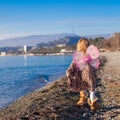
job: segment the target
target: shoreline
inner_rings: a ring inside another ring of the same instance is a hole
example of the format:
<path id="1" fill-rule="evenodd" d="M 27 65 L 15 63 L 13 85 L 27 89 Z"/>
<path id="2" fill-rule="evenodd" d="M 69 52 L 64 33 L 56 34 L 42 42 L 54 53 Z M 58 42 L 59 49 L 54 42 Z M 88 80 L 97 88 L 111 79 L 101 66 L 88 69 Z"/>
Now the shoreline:
<path id="1" fill-rule="evenodd" d="M 73 55 L 73 53 L 57 53 L 43 54 L 35 54 L 29 53 L 31 54 L 27 53 L 29 54 L 25 53 L 27 54 L 12 54 L 0 55 L 0 57 L 9 56 L 64 56 L 68 55 L 66 56 Z M 100 52 L 100 54 L 113 53 L 120 53 L 120 51 L 103 51 L 105 52 Z"/>
<path id="2" fill-rule="evenodd" d="M 0 57 L 9 56 L 66 56 L 67 55 L 68 56 L 74 54 L 72 53 L 52 53 L 54 54 L 50 53 L 52 54 L 12 54 L 0 55 Z"/>
<path id="3" fill-rule="evenodd" d="M 7 105 L 3 106 L 5 107 L 0 108 L 0 112 L 1 111 L 7 108 L 13 104 L 17 101 L 18 101 L 27 96 L 31 96 L 29 95 L 36 93 L 37 91 L 41 91 L 41 90 L 49 88 L 49 86 L 53 85 L 55 82 L 60 81 L 60 80 L 65 78 L 66 77 L 62 75 L 62 77 L 58 77 L 57 80 L 53 80 L 49 82 L 47 82 L 47 84 L 43 86 L 42 86 L 39 88 L 38 88 L 31 92 L 24 95 L 23 95 L 12 102 Z"/>
<path id="4" fill-rule="evenodd" d="M 55 88 L 56 85 L 60 85 L 59 84 L 62 80 L 66 80 L 66 77 L 62 77 L 61 79 L 56 80 L 49 83 L 45 86 L 41 88 L 37 89 L 31 93 L 30 93 L 26 95 L 22 96 L 9 105 L 4 108 L 0 109 L 0 119 L 2 116 L 2 119 L 5 117 L 3 117 L 5 114 L 9 114 L 10 112 L 11 111 L 15 113 L 17 113 L 19 111 L 23 110 L 23 109 L 28 107 L 28 106 L 32 104 L 33 100 L 38 99 L 36 98 L 40 95 L 38 94 L 44 94 L 44 92 L 49 91 L 49 89 Z M 65 82 L 66 84 L 66 81 L 62 81 Z"/>

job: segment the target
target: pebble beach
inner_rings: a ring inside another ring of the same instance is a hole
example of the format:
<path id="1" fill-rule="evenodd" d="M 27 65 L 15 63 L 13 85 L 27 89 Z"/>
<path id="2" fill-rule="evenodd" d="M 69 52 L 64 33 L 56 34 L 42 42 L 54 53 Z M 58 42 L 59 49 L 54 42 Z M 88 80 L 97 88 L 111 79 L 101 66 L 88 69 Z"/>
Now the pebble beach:
<path id="1" fill-rule="evenodd" d="M 45 87 L 41 89 L 39 89 L 34 92 L 22 97 L 17 100 L 12 104 L 5 108 L 1 110 L 0 111 L 0 120 L 120 120 L 120 51 L 115 51 L 117 52 L 101 52 L 100 54 L 102 63 L 100 68 L 98 72 L 98 77 L 96 91 L 96 95 L 99 99 L 99 104 L 100 102 L 101 107 L 95 111 L 91 111 L 89 105 L 87 104 L 81 107 L 76 105 L 77 100 L 78 101 L 79 97 L 79 93 L 75 93 L 71 92 L 68 91 L 67 82 L 67 78 L 65 77 L 61 79 L 54 82 L 50 83 Z"/>

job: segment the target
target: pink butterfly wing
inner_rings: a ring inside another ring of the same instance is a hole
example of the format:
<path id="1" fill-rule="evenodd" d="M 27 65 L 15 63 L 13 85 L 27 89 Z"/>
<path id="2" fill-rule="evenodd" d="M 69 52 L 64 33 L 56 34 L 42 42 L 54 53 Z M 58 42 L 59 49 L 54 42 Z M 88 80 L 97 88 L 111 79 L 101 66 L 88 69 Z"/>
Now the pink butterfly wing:
<path id="1" fill-rule="evenodd" d="M 83 70 L 86 65 L 86 62 L 84 61 L 84 57 L 83 53 L 76 51 L 75 53 L 74 51 L 73 58 L 73 59 L 76 65 L 79 70 Z"/>
<path id="2" fill-rule="evenodd" d="M 97 47 L 93 45 L 90 45 L 87 49 L 87 53 L 90 57 L 91 58 L 90 62 L 89 62 L 91 66 L 97 69 L 98 69 L 98 68 L 100 64 L 99 55 L 99 51 Z"/>
<path id="3" fill-rule="evenodd" d="M 93 68 L 98 69 L 100 64 L 100 62 L 99 58 L 95 59 L 94 59 L 90 61 L 90 64 Z"/>
<path id="4" fill-rule="evenodd" d="M 93 59 L 95 59 L 99 57 L 99 51 L 97 47 L 93 45 L 90 45 L 87 49 L 87 54 Z"/>

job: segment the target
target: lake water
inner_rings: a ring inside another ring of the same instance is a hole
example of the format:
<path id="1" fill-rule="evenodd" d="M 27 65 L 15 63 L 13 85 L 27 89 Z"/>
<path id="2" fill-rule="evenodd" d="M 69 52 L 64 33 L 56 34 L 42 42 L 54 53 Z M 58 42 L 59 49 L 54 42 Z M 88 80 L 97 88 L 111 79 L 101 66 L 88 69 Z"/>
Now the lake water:
<path id="1" fill-rule="evenodd" d="M 10 104 L 15 100 L 22 96 L 34 91 L 35 90 L 44 86 L 49 82 L 54 81 L 64 76 L 65 74 L 65 72 L 69 65 L 72 59 L 72 56 L 3 56 L 5 57 L 0 57 L 0 108 L 6 107 L 6 106 Z"/>

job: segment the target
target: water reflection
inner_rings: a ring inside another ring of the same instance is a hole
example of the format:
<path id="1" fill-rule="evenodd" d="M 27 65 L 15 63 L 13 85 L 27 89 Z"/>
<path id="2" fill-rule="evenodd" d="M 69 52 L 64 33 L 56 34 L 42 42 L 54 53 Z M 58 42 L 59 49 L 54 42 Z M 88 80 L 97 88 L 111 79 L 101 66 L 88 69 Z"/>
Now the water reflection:
<path id="1" fill-rule="evenodd" d="M 24 55 L 24 66 L 27 66 L 27 57 L 28 56 Z"/>

